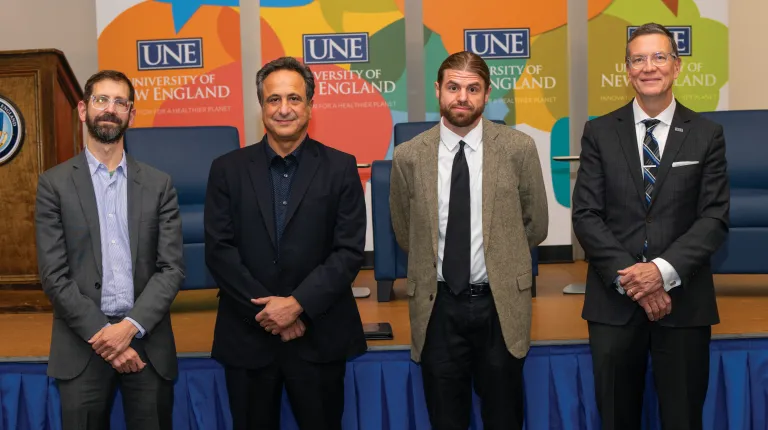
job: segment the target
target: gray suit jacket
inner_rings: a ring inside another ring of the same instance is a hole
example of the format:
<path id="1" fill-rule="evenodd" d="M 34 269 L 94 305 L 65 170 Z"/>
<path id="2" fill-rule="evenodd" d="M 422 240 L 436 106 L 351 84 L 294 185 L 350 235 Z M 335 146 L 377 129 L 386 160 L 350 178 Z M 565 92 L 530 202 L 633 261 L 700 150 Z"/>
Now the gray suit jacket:
<path id="1" fill-rule="evenodd" d="M 546 239 L 548 228 L 548 210 L 546 193 L 538 154 L 533 139 L 524 133 L 483 119 L 482 228 L 485 261 L 490 285 L 506 346 L 513 356 L 522 357 L 527 354 L 530 342 L 532 270 L 530 250 Z M 412 340 L 412 360 L 419 362 L 437 289 L 438 205 L 438 149 L 440 138 L 438 125 L 395 148 L 391 180 L 390 204 L 393 228 L 399 244 L 408 254 L 407 292 L 409 299 Z"/>
<path id="2" fill-rule="evenodd" d="M 39 177 L 35 214 L 38 263 L 42 286 L 53 306 L 52 336 L 47 375 L 60 379 L 72 379 L 83 371 L 90 359 L 101 359 L 87 342 L 96 333 L 107 324 L 107 318 L 101 310 L 102 259 L 99 220 L 94 189 L 85 154 L 81 154 L 48 170 Z M 143 339 L 149 361 L 163 378 L 172 379 L 177 375 L 176 353 L 170 318 L 169 309 L 184 279 L 181 223 L 176 192 L 168 175 L 127 156 L 128 180 L 128 225 L 133 272 L 135 303 L 128 315 L 144 327 L 147 332 Z"/>

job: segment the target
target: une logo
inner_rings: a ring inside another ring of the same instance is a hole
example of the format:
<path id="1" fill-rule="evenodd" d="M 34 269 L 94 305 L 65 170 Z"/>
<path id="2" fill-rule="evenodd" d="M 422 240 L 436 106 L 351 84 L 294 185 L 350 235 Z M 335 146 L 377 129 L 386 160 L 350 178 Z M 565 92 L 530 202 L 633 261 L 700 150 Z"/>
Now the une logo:
<path id="1" fill-rule="evenodd" d="M 485 59 L 521 59 L 530 58 L 530 29 L 519 28 L 517 29 L 468 29 L 464 31 L 464 42 L 465 50 L 472 52 Z"/>
<path id="2" fill-rule="evenodd" d="M 666 27 L 672 34 L 677 44 L 678 50 L 680 56 L 692 56 L 692 26 L 669 26 L 671 27 Z M 627 27 L 627 38 L 629 39 L 634 32 L 639 27 L 635 26 Z"/>
<path id="3" fill-rule="evenodd" d="M 151 70 L 176 69 L 203 68 L 202 38 L 191 38 L 189 39 L 174 39 L 137 41 L 138 71 Z"/>
<path id="4" fill-rule="evenodd" d="M 303 59 L 305 64 L 326 64 L 349 63 L 364 63 L 369 61 L 369 37 L 368 33 L 341 33 L 339 34 L 307 34 L 303 35 L 303 50 L 304 54 Z"/>

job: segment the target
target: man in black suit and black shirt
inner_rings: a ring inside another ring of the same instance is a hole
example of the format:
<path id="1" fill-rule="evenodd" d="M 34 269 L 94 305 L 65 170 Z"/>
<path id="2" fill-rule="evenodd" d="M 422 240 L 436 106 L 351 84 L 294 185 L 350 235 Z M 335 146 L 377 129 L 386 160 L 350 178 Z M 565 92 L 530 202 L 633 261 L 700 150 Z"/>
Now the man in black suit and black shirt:
<path id="1" fill-rule="evenodd" d="M 580 166 L 573 196 L 573 228 L 589 259 L 583 318 L 588 321 L 597 399 L 604 429 L 640 429 L 647 358 L 650 350 L 663 429 L 702 429 L 702 412 L 708 384 L 711 325 L 719 323 L 710 259 L 726 238 L 729 220 L 729 189 L 722 127 L 694 113 L 675 100 L 671 89 L 681 67 L 676 41 L 667 29 L 655 23 L 640 26 L 628 40 L 626 54 L 627 73 L 637 95 L 630 104 L 586 124 L 582 141 Z"/>
<path id="2" fill-rule="evenodd" d="M 350 287 L 363 263 L 366 222 L 364 196 L 354 157 L 326 146 L 308 137 L 307 131 L 311 114 L 314 83 L 312 72 L 293 58 L 286 57 L 269 62 L 257 74 L 258 93 L 266 134 L 260 143 L 228 153 L 213 162 L 210 173 L 205 210 L 206 262 L 221 291 L 212 355 L 225 366 L 230 405 L 235 429 L 279 429 L 281 390 L 285 386 L 296 419 L 302 429 L 340 429 L 343 410 L 345 365 L 348 358 L 365 352 L 366 346 L 360 316 Z"/>

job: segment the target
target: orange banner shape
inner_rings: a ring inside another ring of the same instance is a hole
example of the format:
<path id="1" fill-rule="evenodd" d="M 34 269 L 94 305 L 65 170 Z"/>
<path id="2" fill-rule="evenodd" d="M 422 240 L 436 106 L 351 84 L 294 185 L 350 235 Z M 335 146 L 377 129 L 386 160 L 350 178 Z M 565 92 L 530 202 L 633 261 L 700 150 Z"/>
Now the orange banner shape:
<path id="1" fill-rule="evenodd" d="M 237 6 L 239 0 L 226 0 L 230 3 L 201 0 L 183 3 L 179 0 L 145 1 L 121 10 L 122 6 L 111 0 L 97 0 L 97 20 L 100 31 L 98 42 L 99 69 L 119 70 L 130 78 L 136 90 L 135 104 L 137 111 L 134 127 L 229 125 L 238 128 L 241 144 L 244 145 L 242 79 L 240 40 L 240 12 L 228 5 Z"/>

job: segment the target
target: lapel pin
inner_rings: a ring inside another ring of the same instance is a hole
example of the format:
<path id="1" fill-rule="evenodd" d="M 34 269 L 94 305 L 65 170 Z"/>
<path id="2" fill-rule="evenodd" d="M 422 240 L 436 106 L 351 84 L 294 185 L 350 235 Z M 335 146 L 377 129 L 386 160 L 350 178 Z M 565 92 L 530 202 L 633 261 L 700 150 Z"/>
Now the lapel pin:
<path id="1" fill-rule="evenodd" d="M 675 131 L 677 132 L 681 132 L 685 131 L 683 129 L 679 127 L 675 127 Z"/>

